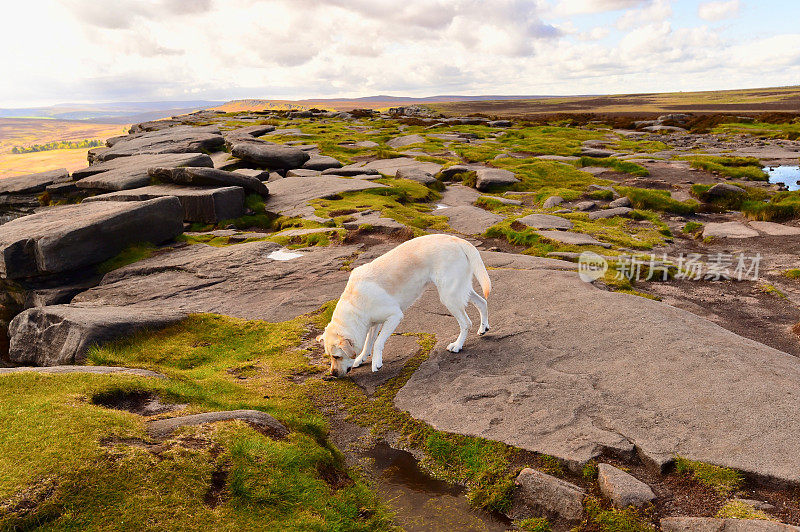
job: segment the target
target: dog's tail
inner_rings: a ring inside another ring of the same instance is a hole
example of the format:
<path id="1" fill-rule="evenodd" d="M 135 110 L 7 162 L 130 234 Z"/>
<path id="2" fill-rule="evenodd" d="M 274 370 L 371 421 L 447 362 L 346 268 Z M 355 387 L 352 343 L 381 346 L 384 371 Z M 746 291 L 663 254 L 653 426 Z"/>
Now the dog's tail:
<path id="1" fill-rule="evenodd" d="M 472 272 L 478 281 L 483 291 L 484 297 L 488 298 L 492 288 L 491 281 L 485 266 L 478 250 L 471 244 L 465 241 L 462 244 L 462 248 L 467 258 L 472 269 Z"/>

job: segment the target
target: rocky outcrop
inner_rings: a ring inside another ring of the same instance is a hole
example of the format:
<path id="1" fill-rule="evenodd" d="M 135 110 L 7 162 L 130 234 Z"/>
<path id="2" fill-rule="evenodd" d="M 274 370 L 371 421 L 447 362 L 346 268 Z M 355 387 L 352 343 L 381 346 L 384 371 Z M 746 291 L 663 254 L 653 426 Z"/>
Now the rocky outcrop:
<path id="1" fill-rule="evenodd" d="M 106 162 L 95 164 L 85 169 L 73 172 L 73 179 L 77 180 L 76 184 L 78 188 L 108 191 L 124 190 L 146 186 L 152 183 L 148 172 L 148 168 L 159 167 L 168 167 L 172 168 L 184 166 L 199 167 L 213 167 L 213 161 L 208 155 L 200 153 L 180 154 L 134 155 L 128 157 L 113 159 Z"/>
<path id="2" fill-rule="evenodd" d="M 145 329 L 157 329 L 177 322 L 184 318 L 185 314 L 174 310 L 133 308 L 106 306 L 100 307 L 90 307 L 71 305 L 58 305 L 28 309 L 17 316 L 9 324 L 10 349 L 9 358 L 13 363 L 40 366 L 53 366 L 83 362 L 90 347 L 111 341 Z"/>
<path id="3" fill-rule="evenodd" d="M 70 181 L 70 177 L 69 173 L 65 168 L 44 172 L 11 177 L 7 177 L 0 179 L 0 196 L 8 194 L 31 194 L 44 192 L 47 186 Z"/>
<path id="4" fill-rule="evenodd" d="M 314 209 L 307 204 L 310 200 L 328 197 L 345 192 L 385 187 L 385 185 L 359 179 L 349 179 L 336 177 L 328 175 L 322 175 L 314 177 L 288 177 L 270 183 L 272 194 L 265 204 L 267 212 L 289 216 L 308 216 L 313 215 Z"/>
<path id="5" fill-rule="evenodd" d="M 182 185 L 189 185 L 205 187 L 240 187 L 250 193 L 257 194 L 266 198 L 269 194 L 269 190 L 263 182 L 254 177 L 235 172 L 230 172 L 213 168 L 199 167 L 182 167 L 178 168 L 151 168 L 148 175 L 160 181 Z"/>
<path id="6" fill-rule="evenodd" d="M 69 271 L 100 263 L 116 255 L 130 244 L 144 242 L 159 244 L 172 239 L 183 231 L 183 210 L 177 197 L 166 197 L 142 202 L 95 202 L 65 206 L 17 219 L 0 226 L 0 277 L 14 279 Z"/>
<path id="7" fill-rule="evenodd" d="M 178 126 L 157 131 L 149 132 L 118 138 L 109 148 L 100 150 L 93 150 L 92 160 L 99 162 L 106 161 L 121 157 L 146 154 L 183 153 L 196 153 L 204 151 L 216 151 L 224 145 L 224 140 L 218 128 L 213 126 L 207 127 Z"/>
<path id="8" fill-rule="evenodd" d="M 114 192 L 85 198 L 84 203 L 95 201 L 144 201 L 157 198 L 173 196 L 178 198 L 183 209 L 183 220 L 187 222 L 194 222 L 212 224 L 242 216 L 244 212 L 245 193 L 243 188 L 237 186 L 229 187 L 199 187 L 172 185 L 154 185 L 130 190 Z"/>

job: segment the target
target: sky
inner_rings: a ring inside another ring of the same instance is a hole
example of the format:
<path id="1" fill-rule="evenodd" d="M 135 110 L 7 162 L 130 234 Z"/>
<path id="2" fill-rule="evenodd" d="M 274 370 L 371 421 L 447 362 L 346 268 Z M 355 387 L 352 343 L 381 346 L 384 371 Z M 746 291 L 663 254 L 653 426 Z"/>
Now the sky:
<path id="1" fill-rule="evenodd" d="M 5 23 L 0 34 L 0 107 L 21 107 L 68 102 L 328 98 L 378 95 L 425 96 L 445 94 L 560 95 L 684 91 L 800 85 L 800 1 L 796 0 L 119 0 L 1 0 Z"/>

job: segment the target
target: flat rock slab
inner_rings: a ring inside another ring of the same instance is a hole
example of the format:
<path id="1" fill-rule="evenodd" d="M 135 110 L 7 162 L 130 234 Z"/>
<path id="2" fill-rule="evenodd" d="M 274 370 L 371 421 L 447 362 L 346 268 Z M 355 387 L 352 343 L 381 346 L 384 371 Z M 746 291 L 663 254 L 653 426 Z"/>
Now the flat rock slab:
<path id="1" fill-rule="evenodd" d="M 720 238 L 732 238 L 736 239 L 751 238 L 759 236 L 758 232 L 739 222 L 732 221 L 719 223 L 715 222 L 708 223 L 704 226 L 703 233 L 703 238 L 713 237 Z"/>
<path id="2" fill-rule="evenodd" d="M 44 172 L 11 177 L 0 178 L 0 195 L 5 194 L 29 194 L 43 192 L 47 186 L 70 181 L 70 177 L 69 173 L 65 168 Z"/>
<path id="3" fill-rule="evenodd" d="M 706 517 L 669 517 L 661 519 L 660 523 L 662 531 L 667 532 L 796 532 L 800 531 L 800 527 L 785 524 L 772 521 L 763 520 L 721 519 Z"/>
<path id="4" fill-rule="evenodd" d="M 224 140 L 218 128 L 213 126 L 205 127 L 179 126 L 157 131 L 123 137 L 118 137 L 110 148 L 96 151 L 94 157 L 98 161 L 106 161 L 117 158 L 145 154 L 182 153 L 195 153 L 204 151 L 216 151 L 224 145 Z"/>
<path id="5" fill-rule="evenodd" d="M 182 185 L 192 185 L 197 186 L 220 187 L 234 186 L 243 188 L 248 193 L 257 194 L 265 198 L 270 194 L 267 186 L 261 181 L 255 177 L 235 172 L 230 172 L 212 168 L 200 167 L 181 167 L 179 168 L 152 168 L 148 170 L 150 176 L 159 180 Z"/>
<path id="6" fill-rule="evenodd" d="M 482 234 L 490 227 L 505 219 L 501 216 L 473 205 L 461 205 L 435 210 L 433 214 L 447 217 L 449 225 L 456 231 L 463 234 Z"/>
<path id="7" fill-rule="evenodd" d="M 56 305 L 29 309 L 16 316 L 9 325 L 10 348 L 9 358 L 13 363 L 40 366 L 54 366 L 84 362 L 90 347 L 111 341 L 145 329 L 157 329 L 176 323 L 186 317 L 184 313 L 166 309 L 140 309 L 129 307 L 91 307 L 76 305 Z"/>
<path id="8" fill-rule="evenodd" d="M 106 375 L 115 374 L 129 375 L 145 377 L 166 378 L 163 374 L 144 369 L 108 366 L 89 366 L 59 365 L 61 366 L 38 367 L 26 366 L 6 368 L 0 368 L 0 375 L 23 373 L 56 374 L 71 374 L 80 373 Z"/>
<path id="9" fill-rule="evenodd" d="M 384 185 L 360 179 L 351 179 L 325 175 L 313 177 L 290 177 L 270 182 L 270 188 L 271 194 L 265 204 L 267 212 L 288 216 L 306 216 L 313 215 L 314 209 L 307 203 L 312 200 L 329 197 L 345 192 L 357 191 L 385 187 Z"/>
<path id="10" fill-rule="evenodd" d="M 582 233 L 578 233 L 562 231 L 540 230 L 537 233 L 546 238 L 561 243 L 573 245 L 595 245 L 607 248 L 611 245 L 599 241 L 590 235 Z"/>
<path id="11" fill-rule="evenodd" d="M 545 270 L 491 269 L 493 290 L 488 300 L 492 329 L 482 338 L 470 333 L 462 352 L 454 355 L 443 348 L 457 336 L 458 326 L 442 306 L 435 291 L 429 289 L 407 313 L 397 332 L 423 332 L 436 334 L 437 342 L 430 356 L 397 394 L 395 405 L 440 430 L 492 439 L 582 464 L 609 449 L 624 453 L 637 451 L 650 464 L 663 464 L 677 454 L 693 459 L 792 482 L 800 482 L 800 442 L 788 427 L 800 426 L 800 359 L 737 335 L 692 313 L 640 297 L 601 290 L 581 281 L 575 273 Z M 476 313 L 470 308 L 473 323 L 478 323 Z"/>
<path id="12" fill-rule="evenodd" d="M 271 242 L 260 241 L 221 247 L 195 244 L 151 257 L 113 271 L 106 275 L 99 285 L 76 296 L 72 303 L 119 306 L 133 306 L 137 308 L 165 308 L 189 312 L 213 312 L 246 319 L 263 319 L 269 321 L 284 321 L 317 309 L 323 304 L 339 297 L 349 276 L 348 272 L 339 270 L 340 265 L 359 249 L 354 246 L 340 246 L 297 251 L 301 257 L 285 261 L 269 258 L 273 252 L 281 250 L 281 246 Z"/>
<path id="13" fill-rule="evenodd" d="M 572 222 L 564 218 L 558 216 L 542 214 L 532 214 L 515 220 L 523 225 L 537 229 L 547 229 L 568 230 L 572 228 L 573 226 Z"/>
<path id="14" fill-rule="evenodd" d="M 385 143 L 391 148 L 396 149 L 401 148 L 409 145 L 426 142 L 426 138 L 421 135 L 415 134 L 392 138 Z"/>
<path id="15" fill-rule="evenodd" d="M 429 173 L 435 175 L 442 169 L 442 165 L 437 163 L 420 161 L 409 157 L 400 157 L 389 159 L 381 159 L 365 163 L 357 163 L 348 166 L 351 168 L 362 168 L 368 170 L 375 170 L 382 174 L 389 176 L 395 176 L 397 172 L 400 168 L 413 169 Z"/>
<path id="16" fill-rule="evenodd" d="M 479 192 L 472 188 L 457 184 L 452 184 L 447 186 L 445 190 L 442 194 L 441 204 L 453 207 L 464 205 L 473 205 L 480 196 Z"/>
<path id="17" fill-rule="evenodd" d="M 615 208 L 604 209 L 591 212 L 588 213 L 589 220 L 606 219 L 618 216 L 627 216 L 634 209 L 627 207 L 613 207 Z"/>
<path id="18" fill-rule="evenodd" d="M 102 262 L 114 256 L 131 244 L 143 242 L 159 244 L 172 239 L 183 231 L 183 210 L 178 199 L 173 196 L 138 202 L 94 202 L 58 207 L 14 220 L 0 226 L 0 277 L 13 279 L 75 270 Z"/>
<path id="19" fill-rule="evenodd" d="M 789 226 L 772 222 L 758 221 L 751 221 L 749 224 L 752 228 L 771 236 L 793 236 L 800 235 L 800 227 Z"/>
<path id="20" fill-rule="evenodd" d="M 399 179 L 406 179 L 418 182 L 425 185 L 429 185 L 435 183 L 437 180 L 431 173 L 423 171 L 417 168 L 412 167 L 410 168 L 401 168 L 397 170 L 395 177 Z"/>
<path id="21" fill-rule="evenodd" d="M 230 411 L 211 412 L 158 420 L 149 422 L 147 428 L 149 433 L 156 437 L 166 437 L 176 430 L 182 427 L 225 421 L 240 420 L 258 426 L 264 432 L 277 439 L 282 439 L 288 436 L 289 430 L 272 416 L 264 412 L 253 410 L 234 410 Z"/>
<path id="22" fill-rule="evenodd" d="M 245 193 L 242 187 L 220 187 L 214 188 L 171 185 L 167 185 L 155 185 L 124 191 L 118 191 L 87 198 L 82 203 L 97 201 L 143 201 L 163 197 L 174 196 L 178 198 L 183 209 L 183 221 L 215 224 L 221 221 L 240 217 L 244 212 Z"/>
<path id="23" fill-rule="evenodd" d="M 183 166 L 202 167 L 213 167 L 213 162 L 210 156 L 200 153 L 184 153 L 180 154 L 138 155 L 115 159 L 93 165 L 87 168 L 73 172 L 72 178 L 76 180 L 77 188 L 112 191 L 142 187 L 151 184 L 151 179 L 148 173 L 148 169 L 154 167 L 179 167 Z"/>

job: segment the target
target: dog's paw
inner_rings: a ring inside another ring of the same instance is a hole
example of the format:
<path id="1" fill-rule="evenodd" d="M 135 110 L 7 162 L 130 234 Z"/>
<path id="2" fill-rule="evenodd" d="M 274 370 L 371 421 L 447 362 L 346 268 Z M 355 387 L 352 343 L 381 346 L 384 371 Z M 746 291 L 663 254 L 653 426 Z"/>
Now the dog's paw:
<path id="1" fill-rule="evenodd" d="M 453 342 L 447 346 L 447 350 L 451 352 L 456 353 L 460 352 L 462 346 L 458 346 L 457 342 Z"/>
<path id="2" fill-rule="evenodd" d="M 372 372 L 376 372 L 378 371 L 382 368 L 382 364 L 378 365 L 377 364 L 373 364 L 372 367 Z"/>
<path id="3" fill-rule="evenodd" d="M 485 326 L 481 326 L 478 332 L 478 335 L 482 336 L 483 335 L 491 328 L 487 325 Z"/>

